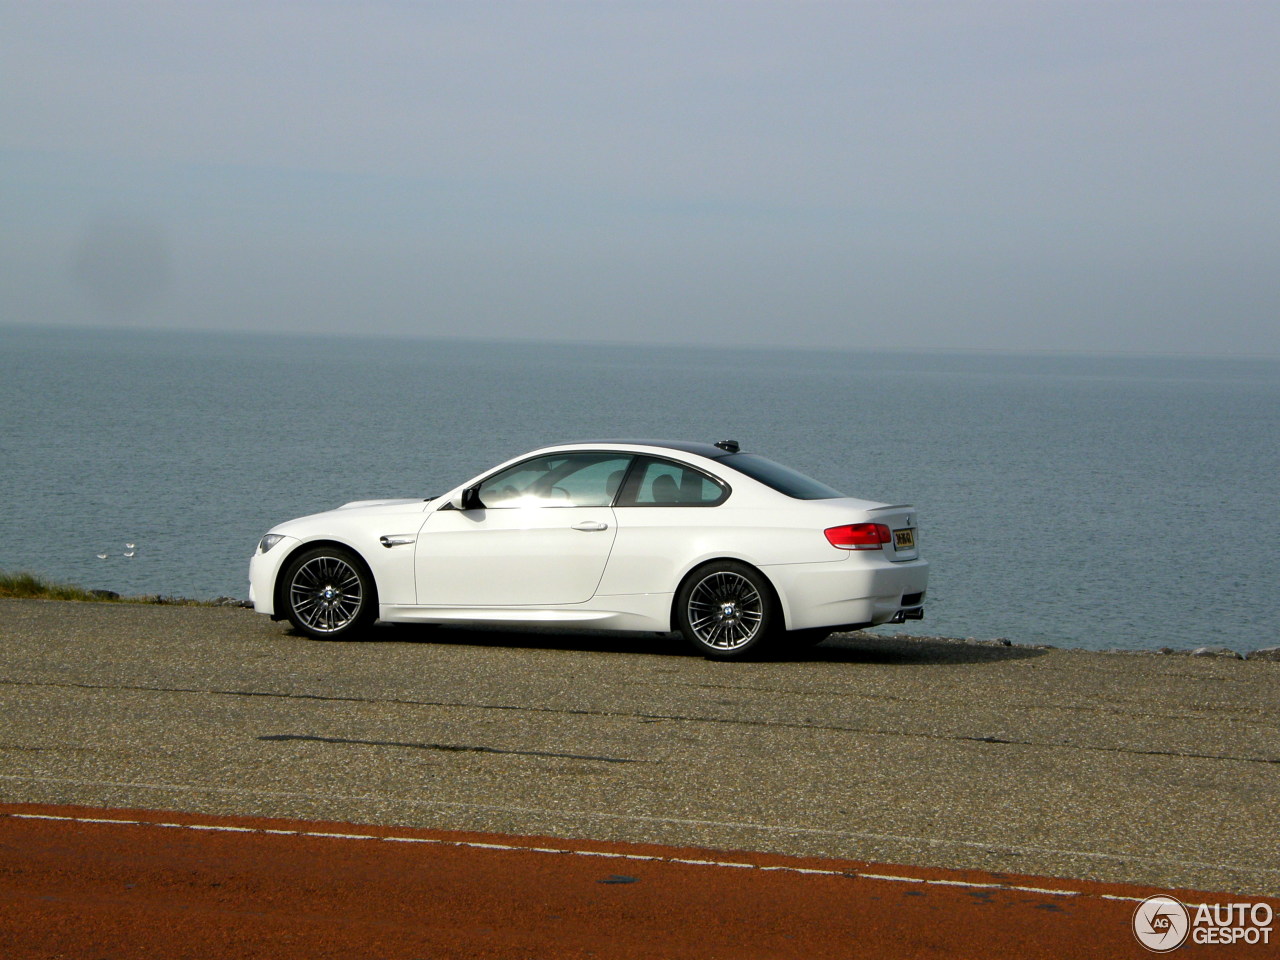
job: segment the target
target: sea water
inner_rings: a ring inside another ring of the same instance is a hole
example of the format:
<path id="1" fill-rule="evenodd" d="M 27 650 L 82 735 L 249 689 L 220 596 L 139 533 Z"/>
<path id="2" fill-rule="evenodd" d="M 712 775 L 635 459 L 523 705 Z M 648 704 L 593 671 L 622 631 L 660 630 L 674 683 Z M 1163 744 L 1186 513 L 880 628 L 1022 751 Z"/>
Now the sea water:
<path id="1" fill-rule="evenodd" d="M 713 441 L 730 438 L 855 496 L 918 506 L 923 553 L 932 563 L 925 622 L 885 630 L 1107 649 L 1224 644 L 1242 651 L 1280 643 L 1280 462 L 1280 361 L 576 345 L 0 327 L 0 567 L 125 593 L 245 597 L 248 556 L 271 524 L 356 499 L 437 494 L 497 462 L 541 444 L 563 440 L 648 437 Z"/>

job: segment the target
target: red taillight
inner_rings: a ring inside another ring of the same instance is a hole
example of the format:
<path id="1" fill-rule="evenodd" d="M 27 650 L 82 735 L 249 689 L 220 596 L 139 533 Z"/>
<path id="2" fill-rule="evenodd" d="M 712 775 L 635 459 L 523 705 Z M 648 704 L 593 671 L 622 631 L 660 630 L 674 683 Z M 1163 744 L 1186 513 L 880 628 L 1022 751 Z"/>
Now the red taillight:
<path id="1" fill-rule="evenodd" d="M 826 538 L 835 547 L 848 550 L 878 550 L 891 541 L 891 531 L 887 525 L 874 523 L 857 523 L 828 528 L 824 531 Z"/>

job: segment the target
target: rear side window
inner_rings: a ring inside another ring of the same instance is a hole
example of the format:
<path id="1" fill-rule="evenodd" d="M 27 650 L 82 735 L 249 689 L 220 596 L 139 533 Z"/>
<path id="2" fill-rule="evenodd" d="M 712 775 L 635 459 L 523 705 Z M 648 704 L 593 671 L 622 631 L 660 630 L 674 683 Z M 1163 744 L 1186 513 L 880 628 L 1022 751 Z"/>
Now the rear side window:
<path id="1" fill-rule="evenodd" d="M 718 463 L 728 466 L 792 498 L 806 500 L 842 498 L 844 494 L 791 468 L 779 464 L 757 454 L 736 453 L 717 459 Z"/>
<path id="2" fill-rule="evenodd" d="M 714 506 L 724 501 L 729 493 L 729 489 L 709 476 L 689 466 L 655 458 L 641 457 L 637 461 L 619 499 L 618 506 Z"/>

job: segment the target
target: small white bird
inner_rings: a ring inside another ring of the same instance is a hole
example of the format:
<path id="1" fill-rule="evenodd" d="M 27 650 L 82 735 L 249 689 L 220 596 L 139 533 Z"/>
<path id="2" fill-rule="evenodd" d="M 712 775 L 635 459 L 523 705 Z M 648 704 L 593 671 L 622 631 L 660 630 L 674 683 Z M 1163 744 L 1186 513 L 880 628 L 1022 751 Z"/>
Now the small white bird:
<path id="1" fill-rule="evenodd" d="M 125 546 L 127 550 L 135 550 L 135 543 L 131 542 L 126 542 Z"/>
<path id="2" fill-rule="evenodd" d="M 100 559 L 104 560 L 108 558 L 108 554 L 106 552 L 102 552 L 95 555 Z"/>
<path id="3" fill-rule="evenodd" d="M 135 556 L 135 551 L 129 550 L 122 555 L 127 558 L 131 558 Z"/>

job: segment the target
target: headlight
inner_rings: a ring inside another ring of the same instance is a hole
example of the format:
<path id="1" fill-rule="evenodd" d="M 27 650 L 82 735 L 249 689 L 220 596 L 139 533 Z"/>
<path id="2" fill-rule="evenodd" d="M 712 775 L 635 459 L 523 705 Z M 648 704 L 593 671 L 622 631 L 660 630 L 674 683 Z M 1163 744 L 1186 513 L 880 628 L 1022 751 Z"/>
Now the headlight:
<path id="1" fill-rule="evenodd" d="M 274 534 L 268 534 L 261 539 L 258 545 L 258 552 L 264 554 L 271 550 L 274 546 L 284 539 L 284 535 Z"/>

